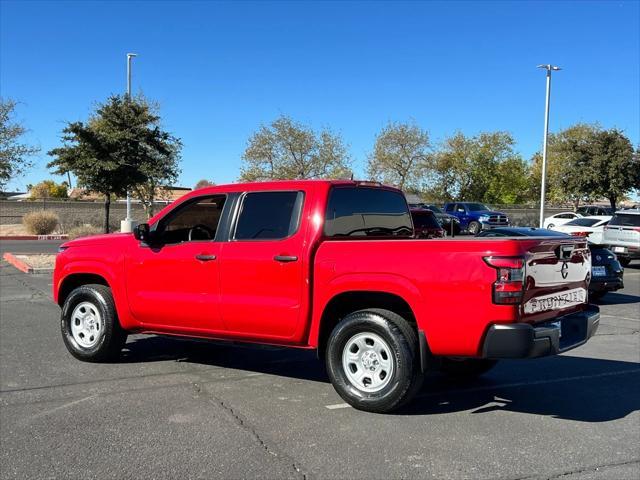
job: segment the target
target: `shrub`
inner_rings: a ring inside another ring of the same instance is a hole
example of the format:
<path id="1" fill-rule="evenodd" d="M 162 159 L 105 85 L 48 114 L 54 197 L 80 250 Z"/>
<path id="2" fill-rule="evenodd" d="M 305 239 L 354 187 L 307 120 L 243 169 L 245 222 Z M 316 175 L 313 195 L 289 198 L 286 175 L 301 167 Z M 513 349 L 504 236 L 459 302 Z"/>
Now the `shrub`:
<path id="1" fill-rule="evenodd" d="M 59 223 L 59 218 L 56 213 L 48 211 L 38 211 L 36 212 L 31 212 L 23 216 L 22 223 L 31 234 L 40 235 L 46 235 L 50 234 L 55 230 Z"/>
<path id="2" fill-rule="evenodd" d="M 103 233 L 101 228 L 88 224 L 83 225 L 79 226 L 70 229 L 68 233 L 69 239 L 73 239 L 81 237 L 96 235 Z"/>

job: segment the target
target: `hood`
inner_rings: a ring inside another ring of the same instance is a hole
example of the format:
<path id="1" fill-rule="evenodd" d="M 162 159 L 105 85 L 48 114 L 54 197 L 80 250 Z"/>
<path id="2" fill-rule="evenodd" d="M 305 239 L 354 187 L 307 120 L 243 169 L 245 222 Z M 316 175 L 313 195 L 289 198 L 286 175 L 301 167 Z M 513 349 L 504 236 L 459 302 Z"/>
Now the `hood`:
<path id="1" fill-rule="evenodd" d="M 481 216 L 484 215 L 489 215 L 487 216 L 495 215 L 508 216 L 504 212 L 488 210 L 480 210 L 482 211 L 477 211 L 471 212 L 475 215 Z"/>
<path id="2" fill-rule="evenodd" d="M 94 235 L 83 237 L 68 241 L 62 244 L 60 248 L 64 248 L 93 245 L 98 245 L 117 242 L 121 242 L 126 239 L 132 237 L 133 233 L 113 233 L 109 234 Z"/>

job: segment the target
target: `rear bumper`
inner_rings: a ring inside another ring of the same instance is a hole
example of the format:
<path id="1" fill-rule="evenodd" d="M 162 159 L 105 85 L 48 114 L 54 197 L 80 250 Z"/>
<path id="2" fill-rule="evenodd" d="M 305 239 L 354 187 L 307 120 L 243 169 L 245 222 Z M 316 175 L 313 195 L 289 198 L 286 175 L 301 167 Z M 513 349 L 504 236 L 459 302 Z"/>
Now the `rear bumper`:
<path id="1" fill-rule="evenodd" d="M 483 345 L 482 354 L 484 358 L 498 359 L 509 358 L 534 358 L 562 353 L 586 343 L 589 338 L 594 335 L 598 327 L 600 314 L 597 306 L 590 305 L 584 311 L 559 317 L 550 322 L 534 326 L 527 324 L 492 325 L 488 330 Z"/>
<path id="2" fill-rule="evenodd" d="M 623 278 L 619 277 L 604 277 L 601 279 L 597 277 L 592 277 L 589 287 L 589 292 L 600 292 L 615 291 L 624 288 Z M 594 280 L 594 278 L 598 278 L 598 280 Z"/>

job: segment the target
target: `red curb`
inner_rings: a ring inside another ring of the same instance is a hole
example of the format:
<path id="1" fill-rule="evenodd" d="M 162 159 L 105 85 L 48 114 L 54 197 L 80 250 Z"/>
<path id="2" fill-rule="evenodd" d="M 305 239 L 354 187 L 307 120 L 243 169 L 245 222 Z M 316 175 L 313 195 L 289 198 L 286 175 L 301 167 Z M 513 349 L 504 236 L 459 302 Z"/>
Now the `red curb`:
<path id="1" fill-rule="evenodd" d="M 3 259 L 5 260 L 19 270 L 25 273 L 33 273 L 33 268 L 26 263 L 16 257 L 12 254 L 7 252 L 3 255 Z"/>
<path id="2" fill-rule="evenodd" d="M 10 241 L 17 240 L 64 240 L 68 239 L 68 235 L 18 235 L 16 236 L 0 236 L 0 240 L 12 240 Z"/>

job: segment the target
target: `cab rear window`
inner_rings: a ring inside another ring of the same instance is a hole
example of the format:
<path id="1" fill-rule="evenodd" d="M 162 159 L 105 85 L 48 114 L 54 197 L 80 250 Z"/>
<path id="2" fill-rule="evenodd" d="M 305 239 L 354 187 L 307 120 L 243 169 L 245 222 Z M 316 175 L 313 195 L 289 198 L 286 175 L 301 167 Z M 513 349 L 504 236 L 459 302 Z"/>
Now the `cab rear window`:
<path id="1" fill-rule="evenodd" d="M 405 197 L 399 192 L 380 188 L 360 187 L 334 187 L 330 193 L 325 217 L 324 234 L 328 237 L 411 237 L 413 233 L 413 228 Z"/>

